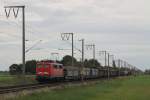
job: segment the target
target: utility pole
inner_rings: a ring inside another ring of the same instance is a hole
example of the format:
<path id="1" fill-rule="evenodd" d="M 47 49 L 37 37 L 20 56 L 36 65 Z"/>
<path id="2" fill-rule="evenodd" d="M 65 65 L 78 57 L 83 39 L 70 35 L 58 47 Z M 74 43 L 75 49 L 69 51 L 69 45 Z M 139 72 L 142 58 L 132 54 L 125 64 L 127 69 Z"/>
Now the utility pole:
<path id="1" fill-rule="evenodd" d="M 123 65 L 123 60 L 121 60 L 121 68 L 125 67 Z"/>
<path id="2" fill-rule="evenodd" d="M 72 40 L 72 68 L 74 65 L 74 33 L 62 33 L 61 36 L 62 40 L 69 40 L 71 34 Z"/>
<path id="3" fill-rule="evenodd" d="M 122 60 L 120 60 L 120 68 L 122 68 Z"/>
<path id="4" fill-rule="evenodd" d="M 78 40 L 82 42 L 82 62 L 81 75 L 81 79 L 83 82 L 83 74 L 84 62 L 84 39 L 80 39 L 82 40 Z"/>
<path id="5" fill-rule="evenodd" d="M 59 53 L 55 52 L 52 52 L 51 55 L 53 60 L 58 61 L 59 57 Z"/>
<path id="6" fill-rule="evenodd" d="M 93 59 L 95 60 L 95 44 L 91 45 L 93 46 Z M 95 65 L 95 61 L 94 62 Z"/>
<path id="7" fill-rule="evenodd" d="M 110 55 L 108 56 L 112 57 L 112 62 L 111 60 L 112 64 L 112 68 L 113 67 L 114 57 L 114 55 Z"/>
<path id="8" fill-rule="evenodd" d="M 22 68 L 24 76 L 25 74 L 25 68 L 26 70 L 25 65 L 25 6 L 6 6 L 4 7 L 5 9 L 6 17 L 8 18 L 10 15 L 11 10 L 13 10 L 14 16 L 16 18 L 17 18 L 20 7 L 22 10 L 22 58 L 23 70 Z M 8 13 L 7 10 L 7 9 L 9 9 Z M 15 9 L 17 9 L 16 11 L 15 13 Z"/>
<path id="9" fill-rule="evenodd" d="M 110 58 L 110 54 L 108 52 L 108 66 L 109 68 L 110 60 L 109 62 Z"/>
<path id="10" fill-rule="evenodd" d="M 74 36 L 73 35 L 75 34 L 71 33 L 72 37 L 72 68 L 74 65 Z"/>
<path id="11" fill-rule="evenodd" d="M 89 44 L 91 45 L 86 45 L 87 49 L 89 49 L 87 48 L 93 49 L 93 57 L 94 63 L 93 61 L 93 66 L 95 66 L 95 44 Z"/>
<path id="12" fill-rule="evenodd" d="M 119 77 L 120 75 L 120 67 L 121 63 L 119 58 L 118 60 L 118 64 L 119 70 Z"/>
<path id="13" fill-rule="evenodd" d="M 104 50 L 105 54 L 105 68 L 107 65 L 107 52 L 105 51 Z"/>
<path id="14" fill-rule="evenodd" d="M 101 54 L 101 52 L 104 53 L 105 59 L 105 68 L 107 65 L 107 51 L 100 51 Z"/>
<path id="15" fill-rule="evenodd" d="M 108 52 L 108 65 L 107 69 L 108 75 L 108 80 L 110 76 L 109 62 L 110 54 Z"/>
<path id="16" fill-rule="evenodd" d="M 127 65 L 127 62 L 125 60 L 124 62 L 124 66 L 126 69 Z"/>
<path id="17" fill-rule="evenodd" d="M 82 65 L 84 68 L 84 39 L 80 39 L 82 40 L 78 40 L 82 42 Z"/>

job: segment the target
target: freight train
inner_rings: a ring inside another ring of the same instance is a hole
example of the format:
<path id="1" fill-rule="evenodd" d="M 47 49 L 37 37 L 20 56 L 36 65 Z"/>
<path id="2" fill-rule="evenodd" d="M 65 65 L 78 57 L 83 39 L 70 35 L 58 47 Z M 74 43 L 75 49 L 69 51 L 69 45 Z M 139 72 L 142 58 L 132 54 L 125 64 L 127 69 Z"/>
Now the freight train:
<path id="1" fill-rule="evenodd" d="M 40 82 L 48 81 L 61 80 L 74 80 L 89 79 L 100 78 L 104 78 L 109 76 L 109 77 L 126 76 L 131 74 L 129 70 L 120 70 L 116 68 L 109 67 L 109 70 L 107 66 L 107 68 L 83 68 L 79 67 L 63 66 L 62 64 L 52 61 L 46 60 L 48 61 L 41 61 L 37 63 L 36 68 L 36 80 Z"/>

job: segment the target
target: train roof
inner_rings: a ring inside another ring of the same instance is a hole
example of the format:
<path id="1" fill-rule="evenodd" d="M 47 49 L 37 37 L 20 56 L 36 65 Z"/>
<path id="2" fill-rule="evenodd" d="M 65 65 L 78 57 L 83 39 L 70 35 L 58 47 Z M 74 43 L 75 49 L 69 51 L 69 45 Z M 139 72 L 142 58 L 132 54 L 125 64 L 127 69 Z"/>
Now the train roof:
<path id="1" fill-rule="evenodd" d="M 49 60 L 43 60 L 36 63 L 39 64 L 53 64 L 62 65 L 62 64 L 55 61 Z"/>

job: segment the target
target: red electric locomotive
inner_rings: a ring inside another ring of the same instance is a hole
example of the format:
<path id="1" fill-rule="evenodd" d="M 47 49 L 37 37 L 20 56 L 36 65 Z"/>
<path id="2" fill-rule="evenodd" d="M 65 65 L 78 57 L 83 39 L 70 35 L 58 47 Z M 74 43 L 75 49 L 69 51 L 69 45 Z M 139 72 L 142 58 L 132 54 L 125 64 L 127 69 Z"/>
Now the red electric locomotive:
<path id="1" fill-rule="evenodd" d="M 37 63 L 36 68 L 36 80 L 40 81 L 47 80 L 52 80 L 63 79 L 64 77 L 64 70 L 63 65 L 53 61 L 41 61 Z"/>

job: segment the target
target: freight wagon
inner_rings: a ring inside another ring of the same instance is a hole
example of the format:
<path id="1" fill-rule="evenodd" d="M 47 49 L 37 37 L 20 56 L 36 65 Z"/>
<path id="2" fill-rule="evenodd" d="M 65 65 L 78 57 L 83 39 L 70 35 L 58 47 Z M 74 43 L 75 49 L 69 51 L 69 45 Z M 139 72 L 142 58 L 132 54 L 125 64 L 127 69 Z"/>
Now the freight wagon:
<path id="1" fill-rule="evenodd" d="M 81 70 L 82 69 L 78 67 L 64 66 L 62 64 L 52 61 L 41 61 L 37 63 L 36 68 L 36 80 L 40 82 L 46 81 L 63 80 L 81 80 L 81 76 L 84 79 L 90 79 L 99 78 L 103 78 L 108 77 L 108 74 L 109 74 L 110 77 L 115 77 L 119 76 L 119 71 L 118 69 L 110 68 L 109 69 L 109 73 L 108 73 L 108 69 L 106 68 L 84 68 Z M 120 75 L 123 76 L 124 76 L 128 75 L 128 71 L 120 71 Z"/>

